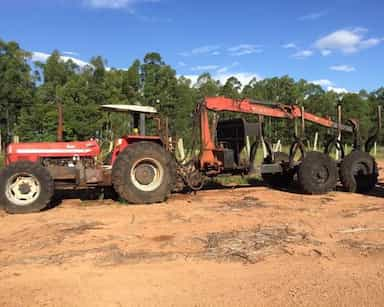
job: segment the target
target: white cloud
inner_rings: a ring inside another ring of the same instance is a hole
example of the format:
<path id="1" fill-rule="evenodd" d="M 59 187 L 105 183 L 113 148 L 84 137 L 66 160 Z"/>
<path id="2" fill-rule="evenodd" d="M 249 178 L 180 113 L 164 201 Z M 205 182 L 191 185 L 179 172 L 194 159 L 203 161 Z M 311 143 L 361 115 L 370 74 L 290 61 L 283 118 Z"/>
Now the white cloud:
<path id="1" fill-rule="evenodd" d="M 73 56 L 78 56 L 79 54 L 79 53 L 72 51 L 64 51 L 61 53 L 66 55 Z"/>
<path id="2" fill-rule="evenodd" d="M 84 0 L 84 3 L 89 6 L 95 8 L 108 8 L 115 9 L 127 7 L 129 5 L 133 5 L 131 4 L 135 1 L 129 0 Z"/>
<path id="3" fill-rule="evenodd" d="M 327 35 L 319 39 L 315 43 L 315 47 L 319 49 L 322 53 L 326 50 L 329 51 L 334 50 L 338 50 L 346 54 L 350 53 L 354 53 L 366 48 L 370 48 L 375 46 L 381 43 L 382 39 L 378 38 L 366 38 L 365 35 L 368 30 L 361 28 L 355 28 L 351 30 L 344 29 L 338 30 Z"/>
<path id="4" fill-rule="evenodd" d="M 348 65 L 332 65 L 334 66 L 330 66 L 329 69 L 331 70 L 345 72 L 351 72 L 355 71 L 355 67 Z"/>
<path id="5" fill-rule="evenodd" d="M 326 56 L 327 56 L 331 54 L 333 52 L 327 49 L 322 50 L 320 51 L 321 55 Z"/>
<path id="6" fill-rule="evenodd" d="M 310 81 L 310 83 L 312 83 L 316 85 L 319 85 L 326 89 L 328 91 L 332 91 L 339 94 L 346 93 L 347 93 L 351 92 L 344 88 L 335 87 L 333 82 L 327 79 L 322 79 L 318 80 Z"/>
<path id="7" fill-rule="evenodd" d="M 83 67 L 91 64 L 87 62 L 73 57 L 67 56 L 61 56 L 60 58 L 64 61 L 72 60 L 74 63 L 81 67 Z"/>
<path id="8" fill-rule="evenodd" d="M 316 20 L 327 15 L 329 13 L 326 11 L 322 11 L 318 12 L 313 12 L 306 15 L 304 15 L 298 18 L 299 20 L 304 21 L 311 21 Z"/>
<path id="9" fill-rule="evenodd" d="M 299 59 L 303 59 L 309 57 L 313 55 L 313 51 L 309 50 L 302 50 L 298 51 L 292 55 L 295 58 Z"/>
<path id="10" fill-rule="evenodd" d="M 210 71 L 218 69 L 220 67 L 217 65 L 204 65 L 200 66 L 196 66 L 191 68 L 192 71 Z"/>
<path id="11" fill-rule="evenodd" d="M 242 44 L 228 48 L 228 51 L 230 55 L 234 56 L 251 55 L 249 54 L 259 53 L 263 52 L 262 47 L 261 45 L 247 44 Z"/>
<path id="12" fill-rule="evenodd" d="M 215 56 L 221 55 L 225 51 L 228 55 L 233 56 L 240 56 L 263 52 L 261 45 L 247 44 L 242 44 L 225 49 L 218 45 L 207 45 L 195 48 L 189 51 L 185 51 L 178 54 L 185 57 L 192 56 L 206 55 Z"/>
<path id="13" fill-rule="evenodd" d="M 292 43 L 289 43 L 282 45 L 282 48 L 289 49 L 296 49 L 298 48 L 296 44 L 291 42 Z"/>
<path id="14" fill-rule="evenodd" d="M 228 66 L 224 66 L 218 69 L 217 72 L 219 74 L 223 74 L 229 71 L 230 69 L 235 67 L 239 65 L 241 63 L 237 62 L 234 62 L 232 63 Z"/>
<path id="15" fill-rule="evenodd" d="M 179 55 L 183 56 L 187 56 L 206 55 L 217 55 L 217 53 L 220 48 L 220 46 L 216 45 L 207 45 L 196 48 L 195 48 L 190 51 L 186 51 L 179 54 Z"/>
<path id="16" fill-rule="evenodd" d="M 380 42 L 384 39 L 374 38 L 371 38 L 364 40 L 360 42 L 360 47 L 363 48 L 368 48 L 376 46 L 376 45 L 380 44 Z"/>
<path id="17" fill-rule="evenodd" d="M 32 52 L 32 61 L 44 62 L 49 58 L 50 54 L 45 53 L 41 52 Z"/>
<path id="18" fill-rule="evenodd" d="M 117 9 L 131 7 L 131 6 L 140 2 L 158 2 L 158 0 L 83 0 L 83 3 L 88 6 L 95 8 L 100 8 Z"/>
<path id="19" fill-rule="evenodd" d="M 88 65 L 90 65 L 91 64 L 87 62 L 77 58 L 69 56 L 65 56 L 61 55 L 60 58 L 64 61 L 72 60 L 72 61 L 80 67 L 84 67 Z M 46 53 L 40 52 L 32 52 L 32 61 L 46 62 L 46 61 L 50 56 L 51 55 Z"/>
<path id="20" fill-rule="evenodd" d="M 146 23 L 170 23 L 174 20 L 171 18 L 160 18 L 155 16 L 151 16 L 135 14 L 138 19 L 139 20 Z M 134 11 L 131 10 L 131 13 L 134 14 Z"/>
<path id="21" fill-rule="evenodd" d="M 318 80 L 310 81 L 310 83 L 312 83 L 316 85 L 325 86 L 329 86 L 333 85 L 333 82 L 329 81 L 331 80 L 325 79 L 322 79 Z"/>
<path id="22" fill-rule="evenodd" d="M 217 70 L 217 73 L 221 74 L 226 73 L 229 69 L 229 67 L 221 67 L 221 68 Z"/>
<path id="23" fill-rule="evenodd" d="M 348 90 L 344 88 L 340 88 L 329 86 L 327 87 L 327 91 L 332 91 L 339 94 L 348 93 L 350 92 Z"/>
<path id="24" fill-rule="evenodd" d="M 199 65 L 191 68 L 191 71 L 202 72 L 212 72 L 214 76 L 228 75 L 230 74 L 228 71 L 235 67 L 237 67 L 240 63 L 236 61 L 226 66 L 212 65 Z"/>
<path id="25" fill-rule="evenodd" d="M 220 48 L 219 46 L 215 45 L 208 45 L 204 46 L 192 49 L 189 53 L 189 54 L 194 55 L 198 55 L 207 54 L 211 53 Z"/>
<path id="26" fill-rule="evenodd" d="M 179 61 L 178 64 L 178 66 L 183 67 L 187 66 L 187 64 L 185 62 L 181 61 Z"/>

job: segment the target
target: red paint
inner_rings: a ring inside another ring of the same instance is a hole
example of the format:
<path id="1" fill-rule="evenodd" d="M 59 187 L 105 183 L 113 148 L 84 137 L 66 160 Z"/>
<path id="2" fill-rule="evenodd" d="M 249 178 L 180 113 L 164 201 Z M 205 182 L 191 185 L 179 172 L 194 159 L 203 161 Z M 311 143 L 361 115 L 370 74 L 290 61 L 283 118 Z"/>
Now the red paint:
<path id="1" fill-rule="evenodd" d="M 271 117 L 292 119 L 301 117 L 301 108 L 296 105 L 292 105 L 278 104 L 277 103 L 278 107 L 274 107 L 262 104 L 264 102 L 253 101 L 247 99 L 241 100 L 236 100 L 228 98 L 222 97 L 207 97 L 205 100 L 205 105 L 207 109 L 215 111 L 227 111 L 261 115 Z M 305 120 L 318 124 L 325 127 L 334 127 L 335 123 L 327 118 L 320 117 L 308 112 L 304 112 L 304 116 Z"/>
<path id="2" fill-rule="evenodd" d="M 35 162 L 42 158 L 88 157 L 96 158 L 100 153 L 100 147 L 97 141 L 93 140 L 88 141 L 68 142 L 52 142 L 30 143 L 20 143 L 10 144 L 7 148 L 6 164 L 8 165 L 17 161 L 24 160 Z M 129 144 L 135 143 L 141 141 L 146 141 L 155 142 L 162 144 L 160 137 L 156 136 L 149 136 L 129 135 L 115 141 L 115 146 L 112 155 L 112 163 L 113 165 L 119 153 L 123 151 Z"/>
<path id="3" fill-rule="evenodd" d="M 54 158 L 65 157 L 97 157 L 100 153 L 100 146 L 95 140 L 89 140 L 91 141 L 75 142 L 52 142 L 30 143 L 24 143 L 10 144 L 7 148 L 7 154 L 6 163 L 9 164 L 21 160 L 27 160 L 33 162 L 37 162 L 41 158 L 46 158 L 50 157 Z"/>

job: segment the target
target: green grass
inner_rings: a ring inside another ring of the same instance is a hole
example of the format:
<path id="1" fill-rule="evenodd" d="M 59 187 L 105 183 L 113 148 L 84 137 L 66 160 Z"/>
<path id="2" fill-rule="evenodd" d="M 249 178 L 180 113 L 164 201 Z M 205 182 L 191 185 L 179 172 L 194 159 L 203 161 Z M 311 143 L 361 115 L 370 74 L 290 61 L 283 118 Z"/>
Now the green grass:
<path id="1" fill-rule="evenodd" d="M 211 184 L 215 185 L 215 184 L 227 186 L 225 185 L 243 185 L 248 184 L 248 176 L 233 175 L 235 176 L 231 176 L 219 177 L 213 178 L 207 182 L 207 185 Z"/>
<path id="2" fill-rule="evenodd" d="M 1 152 L 0 154 L 0 167 L 3 167 L 4 165 L 4 156 Z"/>

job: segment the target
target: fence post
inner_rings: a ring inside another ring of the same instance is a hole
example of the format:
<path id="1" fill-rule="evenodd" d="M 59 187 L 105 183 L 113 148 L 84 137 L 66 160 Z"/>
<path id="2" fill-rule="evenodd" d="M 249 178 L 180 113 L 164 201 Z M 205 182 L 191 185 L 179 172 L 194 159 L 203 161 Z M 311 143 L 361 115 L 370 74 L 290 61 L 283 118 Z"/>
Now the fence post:
<path id="1" fill-rule="evenodd" d="M 316 151 L 317 151 L 318 137 L 318 132 L 315 133 L 314 141 L 313 150 Z"/>
<path id="2" fill-rule="evenodd" d="M 184 148 L 183 139 L 181 138 L 179 138 L 177 143 L 177 147 L 181 161 L 184 161 L 185 157 L 185 152 Z"/>

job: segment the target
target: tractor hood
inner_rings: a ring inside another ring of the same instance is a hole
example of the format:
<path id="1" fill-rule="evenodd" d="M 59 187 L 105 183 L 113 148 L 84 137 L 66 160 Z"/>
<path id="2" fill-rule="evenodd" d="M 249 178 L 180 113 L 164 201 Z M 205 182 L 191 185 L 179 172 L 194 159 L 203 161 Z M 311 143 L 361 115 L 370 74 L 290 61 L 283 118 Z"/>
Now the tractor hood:
<path id="1" fill-rule="evenodd" d="M 71 142 L 52 142 L 30 143 L 14 143 L 9 145 L 6 152 L 7 156 L 6 162 L 9 164 L 21 160 L 27 160 L 33 162 L 37 162 L 40 158 L 81 157 L 96 157 L 100 152 L 100 146 L 95 140 L 89 140 L 91 141 Z"/>

